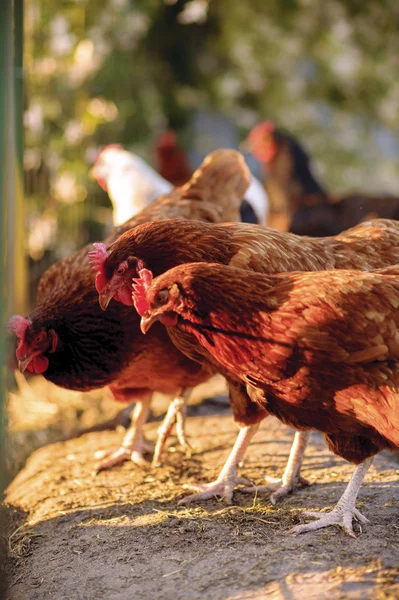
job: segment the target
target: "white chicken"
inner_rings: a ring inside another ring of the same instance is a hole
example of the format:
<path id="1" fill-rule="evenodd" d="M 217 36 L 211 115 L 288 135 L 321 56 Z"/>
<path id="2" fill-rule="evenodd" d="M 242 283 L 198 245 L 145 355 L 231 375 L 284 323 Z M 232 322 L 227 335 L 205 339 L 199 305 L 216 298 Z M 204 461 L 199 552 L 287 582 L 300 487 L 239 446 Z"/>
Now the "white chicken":
<path id="1" fill-rule="evenodd" d="M 251 175 L 251 183 L 245 194 L 245 199 L 252 208 L 256 218 L 256 224 L 265 226 L 267 223 L 269 211 L 269 200 L 265 189 L 262 183 L 253 175 Z M 253 222 L 249 219 L 246 219 L 242 207 L 241 213 L 241 217 L 243 221 Z"/>
<path id="2" fill-rule="evenodd" d="M 113 222 L 115 226 L 121 225 L 148 205 L 161 195 L 168 193 L 174 187 L 143 160 L 136 155 L 127 151 L 120 144 L 112 144 L 103 148 L 99 154 L 93 167 L 90 172 L 91 175 L 105 191 L 107 191 L 113 206 Z"/>

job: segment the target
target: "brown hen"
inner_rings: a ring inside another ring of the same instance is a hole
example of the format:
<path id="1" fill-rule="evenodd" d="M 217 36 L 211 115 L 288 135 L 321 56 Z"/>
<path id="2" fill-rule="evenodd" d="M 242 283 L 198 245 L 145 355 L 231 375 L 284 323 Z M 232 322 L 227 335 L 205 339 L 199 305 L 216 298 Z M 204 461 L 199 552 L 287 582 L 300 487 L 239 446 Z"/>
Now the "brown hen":
<path id="1" fill-rule="evenodd" d="M 395 221 L 377 220 L 361 224 L 335 237 L 325 238 L 305 238 L 264 227 L 237 223 L 218 225 L 178 220 L 150 223 L 126 232 L 107 249 L 103 246 L 100 270 L 102 277 L 101 303 L 105 306 L 113 295 L 128 297 L 131 293 L 131 277 L 137 277 L 139 268 L 146 267 L 156 276 L 179 264 L 198 261 L 215 262 L 269 274 L 295 270 L 312 271 L 349 268 L 363 270 L 369 270 L 399 262 L 399 223 Z M 230 400 L 235 420 L 243 428 L 231 453 L 217 480 L 209 484 L 196 486 L 201 493 L 186 497 L 185 502 L 220 495 L 231 502 L 234 486 L 241 480 L 237 478 L 237 468 L 251 439 L 265 415 L 249 398 L 242 382 L 219 366 L 219 371 L 226 377 L 229 386 Z M 274 481 L 262 489 L 274 492 L 272 502 L 294 490 L 299 480 L 299 471 L 307 441 L 307 433 L 297 434 L 287 467 L 281 481 Z M 212 364 L 212 368 L 218 368 L 213 359 L 197 342 L 194 337 L 176 328 L 167 328 L 175 345 L 191 359 Z"/>
<path id="2" fill-rule="evenodd" d="M 192 335 L 219 362 L 245 384 L 251 401 L 286 424 L 299 430 L 317 430 L 323 433 L 329 448 L 336 454 L 357 465 L 349 485 L 333 511 L 329 513 L 310 513 L 318 519 L 310 524 L 294 527 L 294 532 L 299 533 L 337 524 L 353 537 L 352 520 L 354 516 L 362 523 L 369 522 L 354 506 L 361 483 L 374 455 L 384 449 L 399 450 L 399 265 L 369 273 L 350 270 L 312 273 L 287 273 L 270 276 L 257 274 L 218 264 L 194 263 L 176 267 L 155 279 L 144 294 L 138 290 L 144 332 L 157 319 Z"/>

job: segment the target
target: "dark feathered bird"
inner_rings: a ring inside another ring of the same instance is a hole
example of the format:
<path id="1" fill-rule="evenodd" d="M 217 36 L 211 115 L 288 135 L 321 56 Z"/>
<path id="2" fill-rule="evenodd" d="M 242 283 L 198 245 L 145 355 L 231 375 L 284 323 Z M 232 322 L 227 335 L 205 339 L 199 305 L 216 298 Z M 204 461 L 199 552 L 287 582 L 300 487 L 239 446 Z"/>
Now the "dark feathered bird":
<path id="1" fill-rule="evenodd" d="M 161 133 L 156 140 L 155 153 L 157 164 L 157 170 L 162 177 L 176 187 L 183 185 L 190 179 L 192 172 L 186 152 L 178 145 L 176 133 L 173 130 L 169 129 Z"/>
<path id="2" fill-rule="evenodd" d="M 300 235 L 319 236 L 334 235 L 365 220 L 378 217 L 393 219 L 399 219 L 399 198 L 385 194 L 372 194 L 360 192 L 337 196 L 332 194 L 317 180 L 308 153 L 293 135 L 277 127 L 268 120 L 256 126 L 250 133 L 249 140 L 252 152 L 264 165 L 267 176 L 267 185 L 271 206 L 271 224 Z"/>
<path id="3" fill-rule="evenodd" d="M 89 248 L 83 248 L 69 257 L 58 262 L 45 272 L 39 283 L 36 309 L 26 318 L 16 315 L 9 323 L 19 340 L 17 355 L 21 369 L 43 374 L 45 378 L 62 387 L 84 391 L 108 385 L 116 400 L 137 402 L 133 423 L 120 448 L 102 464 L 104 468 L 130 458 L 138 462 L 142 461 L 143 441 L 142 428 L 147 416 L 153 390 L 179 396 L 184 390 L 207 380 L 215 372 L 208 366 L 191 361 L 174 347 L 163 328 L 158 328 L 148 340 L 140 333 L 138 314 L 119 302 L 112 302 L 106 314 L 101 311 L 94 283 L 95 277 L 87 255 Z M 250 181 L 249 172 L 241 155 L 235 151 L 223 150 L 210 154 L 186 185 L 162 197 L 122 226 L 113 229 L 105 241 L 109 245 L 126 230 L 148 221 L 173 217 L 201 219 L 212 222 L 238 218 L 241 200 Z"/>
<path id="4" fill-rule="evenodd" d="M 136 303 L 142 316 L 142 330 L 146 331 L 157 320 L 191 335 L 219 362 L 243 382 L 253 403 L 298 430 L 317 430 L 323 433 L 329 448 L 336 454 L 357 465 L 349 485 L 333 511 L 329 513 L 312 513 L 318 520 L 293 528 L 297 534 L 337 523 L 353 536 L 352 521 L 354 516 L 363 523 L 368 522 L 354 506 L 361 483 L 374 455 L 384 449 L 399 449 L 399 271 L 398 265 L 382 270 L 366 273 L 351 270 L 308 273 L 289 273 L 267 276 L 217 264 L 194 263 L 178 266 L 149 282 L 149 272 L 144 271 L 147 280 L 136 288 Z"/>
<path id="5" fill-rule="evenodd" d="M 132 277 L 137 277 L 139 269 L 146 267 L 156 276 L 179 264 L 199 261 L 216 262 L 266 274 L 297 270 L 310 271 L 350 268 L 366 270 L 399 262 L 399 222 L 378 220 L 362 224 L 334 238 L 304 238 L 264 227 L 235 223 L 221 225 L 177 220 L 146 224 L 125 233 L 107 249 L 104 245 L 100 250 L 98 277 L 101 281 L 100 298 L 101 304 L 105 307 L 113 296 L 127 298 L 130 303 Z M 248 397 L 245 387 L 232 373 L 226 373 L 219 364 L 218 370 L 228 379 L 231 405 L 236 422 L 243 427 L 233 451 L 216 482 L 200 487 L 202 494 L 187 497 L 186 501 L 220 494 L 231 500 L 234 487 L 237 482 L 237 468 L 249 442 L 265 415 Z M 296 486 L 301 462 L 306 442 L 306 434 L 301 434 L 283 476 L 282 485 L 272 497 L 273 501 L 293 490 Z M 169 333 L 175 345 L 193 360 L 206 362 L 216 368 L 212 357 L 188 334 L 170 328 Z"/>

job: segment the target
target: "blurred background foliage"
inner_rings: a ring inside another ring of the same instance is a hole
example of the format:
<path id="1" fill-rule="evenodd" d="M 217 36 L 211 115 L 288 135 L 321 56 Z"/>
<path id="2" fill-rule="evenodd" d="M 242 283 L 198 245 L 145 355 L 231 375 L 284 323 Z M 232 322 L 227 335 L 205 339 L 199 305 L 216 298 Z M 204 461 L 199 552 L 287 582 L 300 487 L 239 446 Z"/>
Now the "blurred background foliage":
<path id="1" fill-rule="evenodd" d="M 112 221 L 108 196 L 87 175 L 100 145 L 119 142 L 153 164 L 154 139 L 167 126 L 174 128 L 187 151 L 207 152 L 213 149 L 193 126 L 194 115 L 206 110 L 228 120 L 237 131 L 237 139 L 243 140 L 255 123 L 268 118 L 297 136 L 314 158 L 320 176 L 334 192 L 362 189 L 397 193 L 399 142 L 399 5 L 396 0 L 330 0 L 324 3 L 317 0 L 248 0 L 239 3 L 228 0 L 82 0 L 25 0 L 25 180 L 29 227 L 28 248 L 33 275 L 39 275 L 45 267 L 86 242 L 101 237 L 103 226 Z"/>

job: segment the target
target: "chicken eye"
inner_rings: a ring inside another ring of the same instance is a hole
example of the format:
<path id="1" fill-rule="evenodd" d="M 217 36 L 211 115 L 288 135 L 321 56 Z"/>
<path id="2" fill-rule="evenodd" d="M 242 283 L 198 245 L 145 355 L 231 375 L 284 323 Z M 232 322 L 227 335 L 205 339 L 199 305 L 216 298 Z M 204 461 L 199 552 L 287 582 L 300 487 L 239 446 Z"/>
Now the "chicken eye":
<path id="1" fill-rule="evenodd" d="M 169 297 L 169 291 L 166 289 L 162 289 L 164 290 L 160 290 L 157 294 L 155 300 L 158 305 L 162 305 L 166 303 L 168 301 Z"/>
<path id="2" fill-rule="evenodd" d="M 41 333 L 37 335 L 36 340 L 37 343 L 39 343 L 43 341 L 45 339 L 46 335 L 44 332 L 41 332 Z"/>
<path id="3" fill-rule="evenodd" d="M 125 271 L 126 270 L 122 267 L 120 267 L 116 270 L 116 274 L 118 275 L 122 275 Z"/>

